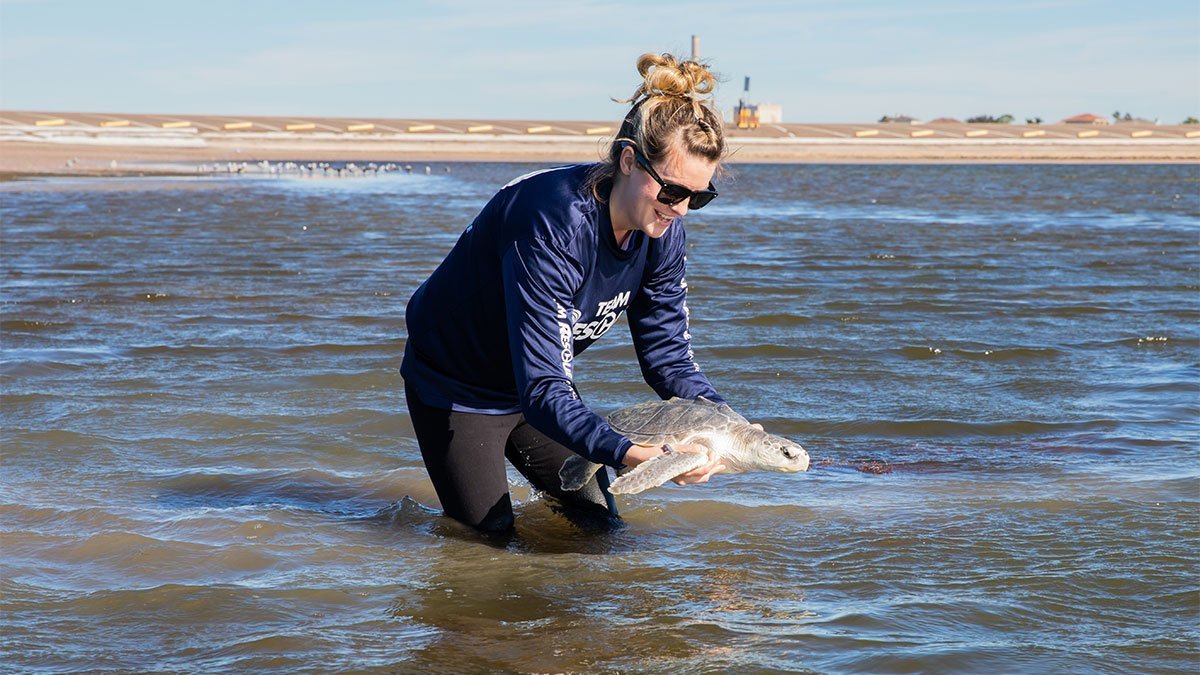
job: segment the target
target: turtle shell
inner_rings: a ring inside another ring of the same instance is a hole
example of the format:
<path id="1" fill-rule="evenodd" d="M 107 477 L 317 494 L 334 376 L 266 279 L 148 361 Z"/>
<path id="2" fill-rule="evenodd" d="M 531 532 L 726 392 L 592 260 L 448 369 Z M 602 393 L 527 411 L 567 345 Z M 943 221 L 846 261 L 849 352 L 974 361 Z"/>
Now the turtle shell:
<path id="1" fill-rule="evenodd" d="M 736 425 L 749 424 L 747 420 L 723 403 L 717 403 L 701 397 L 696 399 L 673 398 L 666 401 L 653 401 L 632 406 L 615 411 L 607 417 L 610 426 L 636 443 L 653 445 L 681 441 L 686 437 L 697 433 L 726 431 Z"/>

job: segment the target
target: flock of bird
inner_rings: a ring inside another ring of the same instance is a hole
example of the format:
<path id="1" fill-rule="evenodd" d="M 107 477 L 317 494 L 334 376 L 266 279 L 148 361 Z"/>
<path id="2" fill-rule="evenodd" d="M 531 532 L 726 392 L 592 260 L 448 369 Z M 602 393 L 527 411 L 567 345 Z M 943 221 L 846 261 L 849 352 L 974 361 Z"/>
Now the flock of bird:
<path id="1" fill-rule="evenodd" d="M 363 164 L 352 162 L 274 162 L 263 160 L 255 163 L 241 162 L 228 162 L 213 164 L 200 164 L 197 168 L 199 173 L 219 173 L 242 174 L 248 173 L 277 175 L 284 174 L 294 174 L 308 176 L 352 177 L 404 172 L 410 174 L 414 172 L 413 164 L 383 163 L 370 162 Z M 426 165 L 423 172 L 428 175 L 434 171 L 431 166 Z M 449 173 L 449 167 L 443 167 L 444 172 Z"/>

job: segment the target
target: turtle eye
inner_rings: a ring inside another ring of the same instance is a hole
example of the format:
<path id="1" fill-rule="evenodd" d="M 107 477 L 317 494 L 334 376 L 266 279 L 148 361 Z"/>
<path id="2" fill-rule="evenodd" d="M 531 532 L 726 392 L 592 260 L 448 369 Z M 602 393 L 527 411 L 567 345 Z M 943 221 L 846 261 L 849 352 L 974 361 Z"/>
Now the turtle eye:
<path id="1" fill-rule="evenodd" d="M 793 454 L 786 448 L 782 448 L 782 451 L 784 455 L 787 459 L 793 459 L 795 458 Z"/>

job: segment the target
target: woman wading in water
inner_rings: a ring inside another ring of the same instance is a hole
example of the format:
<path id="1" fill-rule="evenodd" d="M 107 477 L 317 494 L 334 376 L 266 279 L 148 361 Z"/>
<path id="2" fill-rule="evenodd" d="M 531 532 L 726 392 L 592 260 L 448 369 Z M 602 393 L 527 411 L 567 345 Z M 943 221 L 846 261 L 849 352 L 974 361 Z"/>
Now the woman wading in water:
<path id="1" fill-rule="evenodd" d="M 425 465 L 446 514 L 482 531 L 509 531 L 514 524 L 504 463 L 506 457 L 536 488 L 556 499 L 566 514 L 616 516 L 605 471 L 579 491 L 563 491 L 557 472 L 572 452 L 613 467 L 635 466 L 665 451 L 662 447 L 634 445 L 583 404 L 572 379 L 573 359 L 608 331 L 625 312 L 644 378 L 660 397 L 721 399 L 692 357 L 686 301 L 684 215 L 718 196 L 711 182 L 725 148 L 721 120 L 708 98 L 716 81 L 704 65 L 664 55 L 644 54 L 636 66 L 644 80 L 630 100 L 632 105 L 604 162 L 536 171 L 510 182 L 487 203 L 437 269 L 414 293 L 406 309 L 408 336 L 402 367 L 408 406 Z M 674 480 L 681 485 L 704 482 L 722 466 L 714 460 Z M 702 446 L 680 446 L 675 451 L 706 452 Z"/>

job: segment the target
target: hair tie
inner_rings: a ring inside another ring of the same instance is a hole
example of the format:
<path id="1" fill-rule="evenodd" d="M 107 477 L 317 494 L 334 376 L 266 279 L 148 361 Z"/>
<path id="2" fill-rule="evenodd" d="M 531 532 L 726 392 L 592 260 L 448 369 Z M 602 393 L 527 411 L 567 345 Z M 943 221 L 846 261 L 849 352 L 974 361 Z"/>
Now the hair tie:
<path id="1" fill-rule="evenodd" d="M 708 97 L 693 90 L 681 93 L 670 92 L 660 89 L 646 89 L 645 98 L 641 99 L 637 105 L 651 96 L 660 96 L 687 99 L 691 104 L 692 111 L 696 119 L 700 121 L 704 119 L 702 107 L 702 103 L 707 101 Z"/>
<path id="2" fill-rule="evenodd" d="M 669 97 L 686 98 L 695 101 L 703 100 L 706 96 L 693 90 L 685 92 L 670 92 L 660 89 L 647 89 L 647 96 L 654 95 Z"/>

